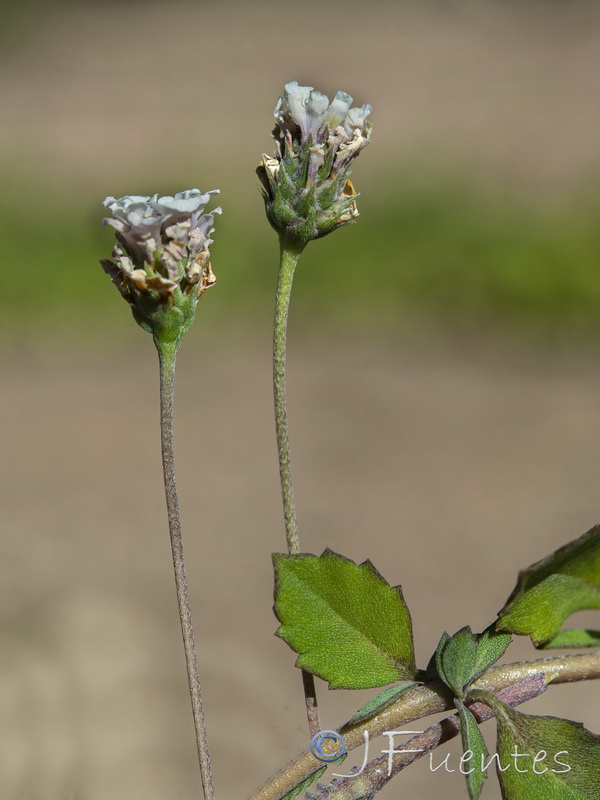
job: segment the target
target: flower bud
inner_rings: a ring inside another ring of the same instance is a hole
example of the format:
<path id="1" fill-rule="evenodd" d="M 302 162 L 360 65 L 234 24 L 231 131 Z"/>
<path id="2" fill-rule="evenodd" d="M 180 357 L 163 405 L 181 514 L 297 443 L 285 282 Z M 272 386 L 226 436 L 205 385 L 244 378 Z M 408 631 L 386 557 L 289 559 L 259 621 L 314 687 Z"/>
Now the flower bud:
<path id="1" fill-rule="evenodd" d="M 179 343 L 193 321 L 198 298 L 216 281 L 208 258 L 215 213 L 221 213 L 220 207 L 209 213 L 203 214 L 204 207 L 218 190 L 202 194 L 198 188 L 177 193 L 172 197 L 125 196 L 118 199 L 107 197 L 103 202 L 113 215 L 103 221 L 115 229 L 116 243 L 110 260 L 100 260 L 102 266 L 131 307 L 134 318 L 143 329 L 153 334 L 157 342 Z"/>
<path id="2" fill-rule="evenodd" d="M 352 97 L 344 92 L 338 91 L 332 101 L 312 87 L 303 87 L 294 81 L 285 85 L 283 97 L 279 98 L 274 111 L 276 124 L 273 134 L 277 146 L 274 158 L 264 155 L 257 170 L 260 191 L 263 197 L 269 222 L 283 236 L 301 246 L 311 240 L 324 236 L 344 224 L 353 221 L 358 215 L 355 199 L 357 195 L 348 177 L 351 162 L 370 141 L 371 124 L 366 120 L 372 109 L 370 105 L 364 105 L 360 108 L 351 108 Z"/>

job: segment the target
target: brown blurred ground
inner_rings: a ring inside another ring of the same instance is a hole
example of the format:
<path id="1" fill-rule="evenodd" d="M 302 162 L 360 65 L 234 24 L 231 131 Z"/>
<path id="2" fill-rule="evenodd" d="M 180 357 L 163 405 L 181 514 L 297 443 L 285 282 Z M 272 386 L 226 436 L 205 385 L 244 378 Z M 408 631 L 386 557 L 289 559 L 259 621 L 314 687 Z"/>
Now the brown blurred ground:
<path id="1" fill-rule="evenodd" d="M 251 173 L 260 151 L 269 148 L 270 111 L 283 81 L 296 77 L 331 92 L 343 87 L 375 108 L 376 139 L 360 172 L 361 187 L 374 186 L 407 160 L 465 164 L 503 186 L 513 183 L 539 194 L 585 182 L 598 168 L 600 11 L 595 3 L 445 3 L 159 4 L 43 7 L 5 43 L 2 59 L 3 121 L 0 150 L 8 170 L 34 193 L 38 179 L 90 208 L 102 194 L 151 190 L 152 181 L 166 176 L 165 190 L 198 183 L 205 189 L 229 179 L 234 201 L 259 214 Z M 0 797 L 4 800 L 189 800 L 200 796 L 161 495 L 154 358 L 141 332 L 138 345 L 109 352 L 35 346 L 3 357 L 1 481 L 0 649 Z M 303 547 L 318 554 L 327 545 L 359 561 L 369 556 L 390 581 L 401 582 L 413 613 L 420 663 L 428 657 L 442 631 L 488 624 L 512 588 L 517 570 L 598 522 L 599 380 L 595 356 L 515 354 L 491 357 L 492 347 L 415 346 L 416 333 L 406 342 L 372 343 L 359 332 L 342 341 L 309 341 L 297 330 L 290 371 L 292 436 Z M 249 340 L 235 332 L 209 352 L 203 333 L 192 332 L 181 357 L 177 409 L 178 472 L 194 606 L 219 797 L 243 797 L 305 741 L 298 674 L 285 644 L 273 638 L 271 552 L 283 546 L 271 413 L 269 336 Z M 463 797 L 462 780 L 418 764 L 389 788 L 412 797 Z M 584 687 L 562 687 L 529 707 L 579 718 L 599 732 L 600 718 Z M 324 726 L 335 726 L 368 696 L 321 692 Z M 500 796 L 491 784 L 484 797 Z M 36 202 L 53 202 L 52 191 Z"/>
<path id="2" fill-rule="evenodd" d="M 140 345 L 126 353 L 85 357 L 75 351 L 55 357 L 25 354 L 3 364 L 2 562 L 0 566 L 2 747 L 0 751 L 0 795 L 7 800 L 135 800 L 191 799 L 199 793 L 160 482 L 154 357 L 140 332 Z M 420 664 L 427 658 L 441 633 L 469 624 L 479 630 L 491 621 L 512 587 L 517 570 L 598 522 L 599 379 L 596 358 L 504 357 L 458 349 L 330 341 L 292 346 L 290 375 L 292 436 L 303 549 L 319 554 L 326 545 L 359 561 L 369 556 L 391 582 L 401 582 L 413 613 Z M 189 572 L 220 797 L 242 797 L 304 742 L 304 727 L 299 676 L 287 647 L 273 636 L 271 553 L 283 545 L 271 412 L 268 336 L 250 343 L 235 337 L 206 353 L 199 338 L 185 343 L 178 379 L 177 456 Z M 579 686 L 558 688 L 536 702 L 537 709 L 566 714 L 600 730 L 599 705 Z M 430 774 L 426 763 L 415 765 L 395 785 L 414 796 L 461 797 L 464 790 L 457 775 Z M 328 693 L 321 688 L 323 725 L 339 724 L 370 693 Z M 487 797 L 499 797 L 497 787 L 489 786 Z M 531 652 L 525 645 L 512 656 Z"/>

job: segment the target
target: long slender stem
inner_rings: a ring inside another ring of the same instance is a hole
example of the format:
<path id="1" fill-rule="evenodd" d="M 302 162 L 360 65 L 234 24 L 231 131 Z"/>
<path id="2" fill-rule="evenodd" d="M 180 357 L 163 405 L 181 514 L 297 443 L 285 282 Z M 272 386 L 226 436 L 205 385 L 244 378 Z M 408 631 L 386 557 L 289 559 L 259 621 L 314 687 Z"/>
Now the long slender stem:
<path id="1" fill-rule="evenodd" d="M 175 478 L 173 436 L 173 406 L 175 370 L 177 346 L 156 343 L 159 355 L 160 369 L 160 410 L 162 455 L 167 511 L 179 613 L 184 644 L 187 672 L 194 722 L 199 763 L 205 800 L 214 800 L 214 789 L 199 675 L 184 557 L 178 498 Z"/>
<path id="2" fill-rule="evenodd" d="M 295 269 L 303 248 L 292 244 L 281 236 L 280 265 L 275 310 L 273 344 L 273 378 L 276 432 L 281 488 L 288 554 L 296 554 L 300 552 L 296 511 L 295 506 L 287 416 L 286 373 L 287 323 L 292 286 Z M 308 724 L 311 735 L 315 735 L 320 729 L 320 724 L 314 676 L 303 670 L 302 675 Z"/>
<path id="3" fill-rule="evenodd" d="M 552 676 L 551 686 L 561 683 L 600 678 L 600 651 L 583 654 L 574 654 L 492 667 L 473 683 L 473 687 L 497 693 L 536 674 L 543 674 L 547 679 Z M 375 717 L 355 726 L 344 726 L 340 727 L 348 752 L 364 743 L 364 733 L 367 729 L 371 738 L 420 718 L 453 708 L 453 700 L 451 694 L 439 681 L 430 684 L 416 687 Z M 274 774 L 251 796 L 250 800 L 278 800 L 311 775 L 320 766 L 307 747 L 294 757 Z"/>
<path id="4" fill-rule="evenodd" d="M 293 554 L 299 553 L 299 543 L 297 519 L 295 506 L 287 416 L 286 373 L 287 323 L 294 272 L 302 250 L 294 248 L 281 238 L 280 265 L 276 299 L 273 342 L 273 376 L 276 432 L 281 488 L 288 553 Z"/>

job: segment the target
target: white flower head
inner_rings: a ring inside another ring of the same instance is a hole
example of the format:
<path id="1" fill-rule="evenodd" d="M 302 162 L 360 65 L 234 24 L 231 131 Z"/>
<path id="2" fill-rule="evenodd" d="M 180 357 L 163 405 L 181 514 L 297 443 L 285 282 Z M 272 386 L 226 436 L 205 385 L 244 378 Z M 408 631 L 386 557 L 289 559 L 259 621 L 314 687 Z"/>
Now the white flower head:
<path id="1" fill-rule="evenodd" d="M 337 91 L 330 103 L 328 96 L 309 86 L 300 86 L 296 80 L 286 84 L 274 110 L 276 124 L 272 135 L 276 143 L 275 158 L 264 155 L 258 167 L 259 189 L 263 197 L 269 222 L 278 233 L 296 241 L 303 246 L 310 240 L 324 236 L 341 225 L 354 220 L 358 213 L 355 200 L 357 196 L 349 180 L 351 163 L 370 140 L 371 125 L 368 119 L 372 106 L 352 107 L 353 97 L 344 91 Z"/>
<path id="2" fill-rule="evenodd" d="M 112 214 L 103 221 L 115 229 L 117 241 L 112 254 L 112 260 L 103 260 L 101 264 L 136 312 L 143 305 L 145 314 L 155 298 L 157 306 L 163 307 L 171 299 L 176 305 L 193 296 L 193 305 L 200 294 L 215 282 L 208 258 L 215 213 L 221 213 L 220 207 L 204 214 L 204 207 L 218 190 L 203 193 L 198 189 L 191 189 L 168 196 L 143 196 L 129 195 L 118 198 L 106 197 L 103 204 Z M 139 303 L 142 296 L 146 297 L 146 303 Z M 150 329 L 153 324 L 144 318 Z"/>

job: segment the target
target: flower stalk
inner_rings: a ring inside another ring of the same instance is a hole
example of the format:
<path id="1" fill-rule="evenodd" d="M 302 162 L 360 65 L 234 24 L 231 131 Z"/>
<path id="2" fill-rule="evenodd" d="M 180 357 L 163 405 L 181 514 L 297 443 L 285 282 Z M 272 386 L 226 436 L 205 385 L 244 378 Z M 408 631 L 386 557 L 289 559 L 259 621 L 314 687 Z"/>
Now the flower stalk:
<path id="1" fill-rule="evenodd" d="M 280 244 L 280 265 L 275 308 L 273 344 L 273 377 L 276 433 L 282 497 L 288 554 L 300 553 L 297 518 L 295 506 L 287 416 L 286 371 L 287 325 L 292 286 L 295 269 L 302 251 L 303 247 L 295 245 L 282 236 Z"/>
<path id="2" fill-rule="evenodd" d="M 214 800 L 214 788 L 197 657 L 195 638 L 193 629 L 189 593 L 187 585 L 180 516 L 175 474 L 173 436 L 173 412 L 174 386 L 177 345 L 156 342 L 159 357 L 160 373 L 160 417 L 162 460 L 169 530 L 179 613 L 184 646 L 188 681 L 193 715 L 198 757 L 205 800 Z"/>
<path id="3" fill-rule="evenodd" d="M 286 374 L 287 324 L 294 273 L 301 254 L 308 242 L 326 235 L 339 227 L 356 219 L 358 212 L 355 202 L 357 195 L 349 179 L 351 162 L 370 141 L 371 126 L 367 119 L 372 107 L 351 108 L 353 98 L 345 92 L 337 92 L 332 102 L 323 94 L 311 87 L 300 86 L 294 81 L 287 84 L 275 107 L 274 114 L 276 123 L 273 135 L 276 145 L 275 157 L 264 155 L 257 169 L 258 186 L 264 201 L 267 218 L 280 237 L 280 263 L 275 310 L 273 342 L 273 375 L 276 433 L 287 548 L 289 554 L 298 554 L 300 550 L 293 484 L 287 415 Z M 302 675 L 308 724 L 311 736 L 319 732 L 320 726 L 314 676 L 303 670 Z"/>
<path id="4" fill-rule="evenodd" d="M 176 358 L 182 339 L 194 320 L 198 299 L 216 280 L 208 260 L 215 213 L 221 213 L 221 208 L 205 214 L 203 209 L 217 189 L 204 194 L 197 188 L 166 196 L 142 196 L 106 197 L 104 204 L 112 214 L 103 221 L 115 230 L 116 241 L 111 258 L 102 260 L 101 265 L 130 307 L 135 321 L 152 336 L 159 355 L 160 379 L 160 423 L 163 472 L 169 530 L 178 604 L 200 770 L 205 800 L 214 800 L 214 789 L 187 581 L 175 473 L 173 435 L 173 407 Z"/>
<path id="5" fill-rule="evenodd" d="M 295 505 L 287 415 L 286 371 L 287 325 L 292 286 L 295 269 L 304 247 L 288 240 L 283 234 L 280 238 L 280 265 L 275 307 L 273 345 L 273 377 L 276 432 L 282 498 L 288 554 L 296 554 L 300 552 L 297 518 Z M 306 713 L 310 735 L 313 736 L 320 731 L 320 723 L 314 676 L 303 669 L 302 674 Z"/>

